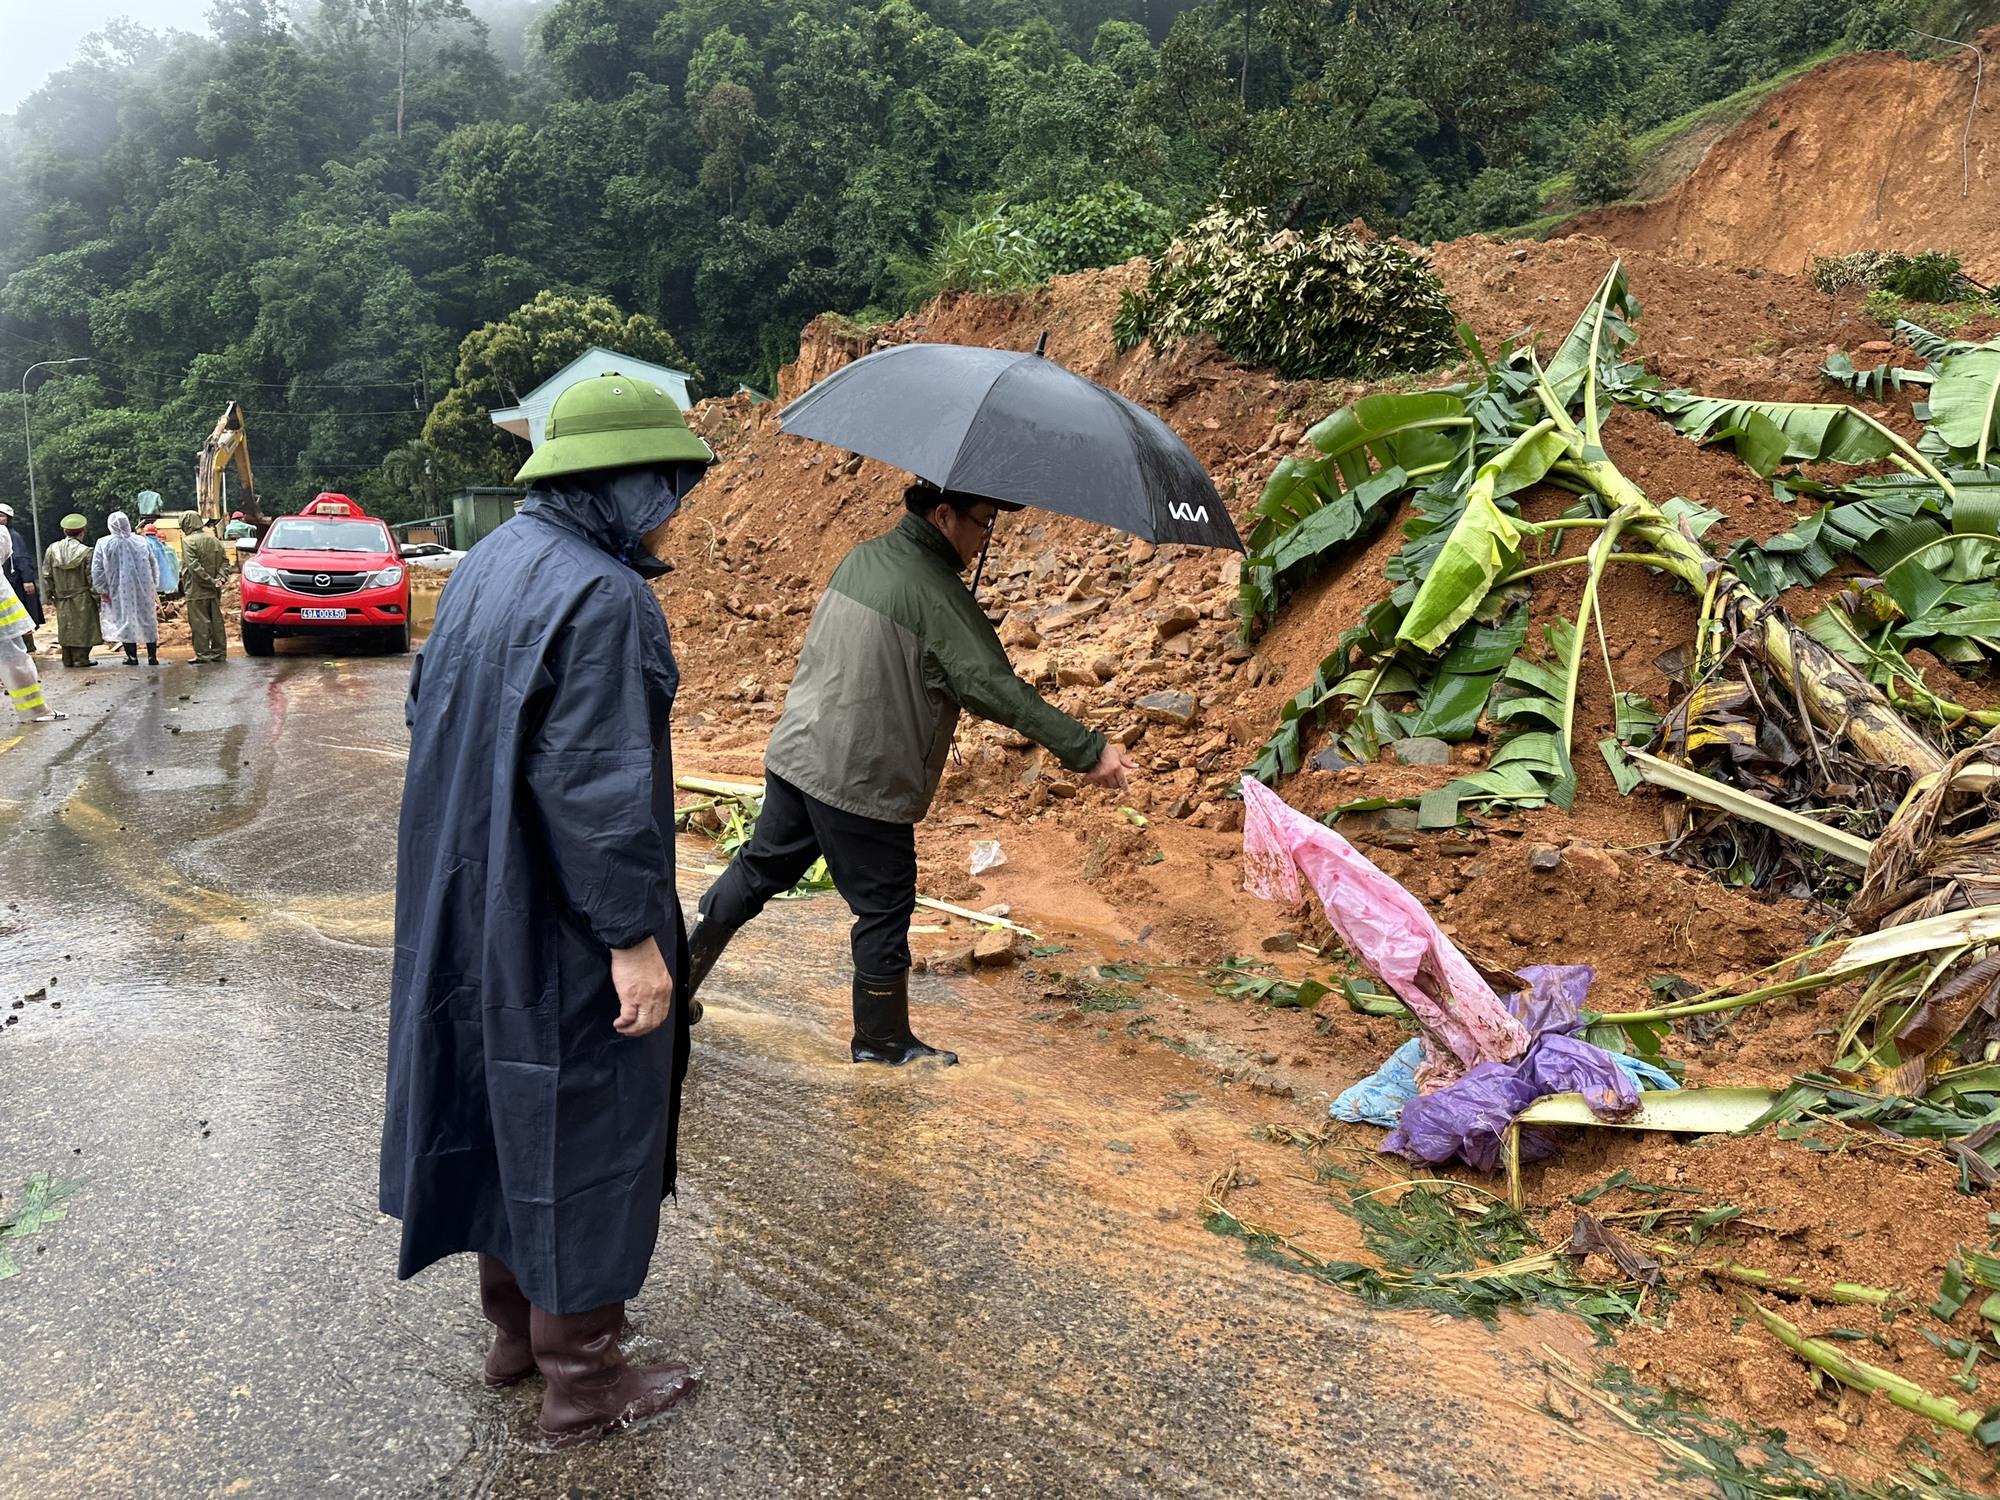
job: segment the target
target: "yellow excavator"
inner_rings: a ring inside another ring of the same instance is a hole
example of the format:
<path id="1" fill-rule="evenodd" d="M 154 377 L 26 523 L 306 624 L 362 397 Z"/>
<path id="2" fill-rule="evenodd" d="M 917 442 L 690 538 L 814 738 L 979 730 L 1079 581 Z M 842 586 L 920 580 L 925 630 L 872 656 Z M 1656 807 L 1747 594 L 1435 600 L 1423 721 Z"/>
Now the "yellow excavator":
<path id="1" fill-rule="evenodd" d="M 200 450 L 197 463 L 197 509 L 206 519 L 226 524 L 233 509 L 242 511 L 245 519 L 261 533 L 266 523 L 259 508 L 251 467 L 243 416 L 239 403 L 230 401 Z M 229 473 L 233 468 L 240 491 L 232 500 L 229 491 Z"/>

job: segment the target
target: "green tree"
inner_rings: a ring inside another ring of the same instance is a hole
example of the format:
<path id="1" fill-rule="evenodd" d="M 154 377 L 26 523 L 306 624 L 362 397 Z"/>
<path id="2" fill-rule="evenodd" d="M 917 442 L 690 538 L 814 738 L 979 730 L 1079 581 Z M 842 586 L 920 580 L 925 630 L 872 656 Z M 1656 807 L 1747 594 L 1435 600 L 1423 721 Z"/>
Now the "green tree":
<path id="1" fill-rule="evenodd" d="M 1613 116 L 1601 120 L 1587 129 L 1578 139 L 1568 164 L 1573 177 L 1575 199 L 1581 206 L 1606 203 L 1625 197 L 1636 179 L 1636 163 L 1629 136 L 1622 121 Z"/>
<path id="2" fill-rule="evenodd" d="M 397 82 L 395 128 L 398 139 L 403 138 L 405 125 L 405 104 L 411 42 L 420 35 L 434 33 L 449 21 L 465 22 L 473 19 L 463 0 L 364 0 L 369 26 L 394 49 Z"/>
<path id="3" fill-rule="evenodd" d="M 606 296 L 574 297 L 544 292 L 506 317 L 475 330 L 462 341 L 452 385 L 424 424 L 423 443 L 460 473 L 477 482 L 504 482 L 527 456 L 517 440 L 491 423 L 490 411 L 518 403 L 528 392 L 596 344 L 645 360 L 697 373 L 670 333 L 655 320 L 642 314 L 626 314 Z"/>

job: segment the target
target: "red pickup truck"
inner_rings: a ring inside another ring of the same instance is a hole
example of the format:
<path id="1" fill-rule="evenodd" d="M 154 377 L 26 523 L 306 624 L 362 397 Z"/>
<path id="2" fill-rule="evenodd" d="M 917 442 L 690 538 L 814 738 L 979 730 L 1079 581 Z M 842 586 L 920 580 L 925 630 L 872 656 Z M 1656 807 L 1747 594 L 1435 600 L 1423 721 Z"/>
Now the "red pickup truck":
<path id="1" fill-rule="evenodd" d="M 246 655 L 269 656 L 279 636 L 374 634 L 393 652 L 406 652 L 410 646 L 408 573 L 392 534 L 382 520 L 370 517 L 346 495 L 323 493 L 297 515 L 280 518 L 270 525 L 253 557 L 245 558 L 241 570 L 241 639 Z"/>

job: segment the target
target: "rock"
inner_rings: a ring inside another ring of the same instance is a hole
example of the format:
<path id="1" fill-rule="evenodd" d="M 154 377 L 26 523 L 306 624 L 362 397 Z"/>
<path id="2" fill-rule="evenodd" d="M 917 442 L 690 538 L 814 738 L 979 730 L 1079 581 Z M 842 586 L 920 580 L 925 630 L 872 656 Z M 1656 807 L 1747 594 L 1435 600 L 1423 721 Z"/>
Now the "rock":
<path id="1" fill-rule="evenodd" d="M 1134 723 L 1123 726 L 1110 738 L 1123 747 L 1129 749 L 1138 744 L 1144 737 L 1147 727 L 1142 723 Z"/>
<path id="2" fill-rule="evenodd" d="M 1153 721 L 1189 728 L 1196 722 L 1197 710 L 1195 699 L 1189 694 L 1181 692 L 1157 692 L 1141 697 L 1135 705 L 1142 716 Z"/>
<path id="3" fill-rule="evenodd" d="M 1128 559 L 1134 565 L 1141 565 L 1152 560 L 1157 553 L 1157 545 L 1139 538 L 1133 538 L 1128 551 Z"/>
<path id="4" fill-rule="evenodd" d="M 1040 629 L 1044 634 L 1068 628 L 1103 612 L 1108 606 L 1109 600 L 1103 596 L 1076 603 L 1061 606 L 1041 618 Z"/>
<path id="5" fill-rule="evenodd" d="M 1048 790 L 1051 797 L 1061 799 L 1072 799 L 1078 795 L 1079 789 L 1073 782 L 1053 778 L 1048 784 Z"/>
<path id="6" fill-rule="evenodd" d="M 1189 658 L 1194 654 L 1196 642 L 1193 634 L 1183 633 L 1164 639 L 1161 643 L 1161 649 L 1170 655 L 1181 658 Z"/>
<path id="7" fill-rule="evenodd" d="M 1169 805 L 1167 810 L 1170 817 L 1179 820 L 1186 819 L 1194 810 L 1193 800 L 1190 796 L 1182 795 Z"/>
<path id="8" fill-rule="evenodd" d="M 981 934 L 973 945 L 971 952 L 972 963 L 982 967 L 1004 967 L 1014 962 L 1015 956 L 1014 935 L 1005 929 L 995 929 Z"/>
<path id="9" fill-rule="evenodd" d="M 1240 582 L 1242 558 L 1238 555 L 1230 554 L 1221 563 L 1218 574 L 1219 583 L 1233 590 L 1239 586 Z"/>
<path id="10" fill-rule="evenodd" d="M 1290 953 L 1298 950 L 1299 944 L 1296 936 L 1289 932 L 1280 932 L 1266 937 L 1261 942 L 1261 950 L 1268 953 Z"/>
<path id="11" fill-rule="evenodd" d="M 1480 846 L 1467 840 L 1453 838 L 1437 840 L 1433 846 L 1436 853 L 1442 856 L 1456 858 L 1466 858 L 1478 854 Z"/>
<path id="12" fill-rule="evenodd" d="M 1160 585 L 1158 578 L 1149 577 L 1132 586 L 1126 596 L 1126 603 L 1133 605 L 1141 605 L 1150 601 L 1157 595 Z"/>
<path id="13" fill-rule="evenodd" d="M 1176 603 L 1163 612 L 1156 622 L 1156 634 L 1160 640 L 1166 641 L 1192 628 L 1201 618 L 1195 609 L 1184 603 Z"/>
<path id="14" fill-rule="evenodd" d="M 1345 836 L 1382 831 L 1415 832 L 1419 826 L 1419 813 L 1417 809 L 1405 808 L 1386 808 L 1345 814 L 1335 821 L 1335 830 Z"/>
<path id="15" fill-rule="evenodd" d="M 1354 760 L 1344 754 L 1337 745 L 1327 745 L 1312 756 L 1309 763 L 1313 769 L 1334 772 L 1358 766 L 1363 763 Z"/>
<path id="16" fill-rule="evenodd" d="M 963 973 L 973 968 L 975 944 L 964 944 L 948 950 L 931 958 L 929 966 L 931 972 L 940 974 Z"/>
<path id="17" fill-rule="evenodd" d="M 1529 859 L 1531 870 L 1542 873 L 1551 872 L 1558 868 L 1562 861 L 1561 851 L 1551 845 L 1539 844 L 1531 847 Z"/>
<path id="18" fill-rule="evenodd" d="M 1025 618 L 1010 613 L 999 631 L 999 638 L 1004 646 L 1034 649 L 1042 643 L 1042 637 L 1033 624 Z"/>
<path id="19" fill-rule="evenodd" d="M 1060 686 L 1084 686 L 1095 687 L 1101 682 L 1098 674 L 1092 669 L 1065 662 L 1058 664 L 1056 671 L 1056 680 Z"/>
<path id="20" fill-rule="evenodd" d="M 1613 882 L 1623 881 L 1624 874 L 1615 857 L 1605 849 L 1575 844 L 1564 846 L 1562 853 L 1563 860 L 1581 874 L 1600 881 Z"/>
<path id="21" fill-rule="evenodd" d="M 1090 662 L 1090 669 L 1099 683 L 1107 683 L 1116 677 L 1118 669 L 1116 659 L 1107 654 L 1099 654 Z"/>
<path id="22" fill-rule="evenodd" d="M 1856 347 L 1856 352 L 1863 354 L 1888 354 L 1893 352 L 1894 346 L 1892 341 L 1882 340 L 1875 340 L 1862 343 Z"/>
<path id="23" fill-rule="evenodd" d="M 1390 742 L 1387 748 L 1396 762 L 1403 765 L 1449 765 L 1451 761 L 1451 747 L 1442 740 L 1426 736 L 1401 739 Z"/>
<path id="24" fill-rule="evenodd" d="M 1255 654 L 1253 649 L 1238 641 L 1229 646 L 1223 653 L 1223 660 L 1232 665 L 1244 663 L 1251 661 Z"/>

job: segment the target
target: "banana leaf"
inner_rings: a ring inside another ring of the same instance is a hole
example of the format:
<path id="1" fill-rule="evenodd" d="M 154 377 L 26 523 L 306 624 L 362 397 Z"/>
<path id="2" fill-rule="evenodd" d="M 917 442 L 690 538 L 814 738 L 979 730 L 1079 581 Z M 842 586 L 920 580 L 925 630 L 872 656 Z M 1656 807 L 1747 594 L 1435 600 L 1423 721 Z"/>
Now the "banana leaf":
<path id="1" fill-rule="evenodd" d="M 1915 370 L 1885 364 L 1869 370 L 1858 370 L 1845 352 L 1836 352 L 1822 365 L 1822 374 L 1829 380 L 1856 394 L 1869 396 L 1878 401 L 1884 400 L 1889 394 L 1900 393 L 1905 385 L 1929 385 L 1935 377 L 1932 370 Z"/>
<path id="2" fill-rule="evenodd" d="M 1953 456 L 1967 455 L 1976 468 L 1985 468 L 2000 418 L 2000 339 L 1946 356 L 1940 363 L 1929 401 L 1931 427 Z"/>
<path id="3" fill-rule="evenodd" d="M 1550 429 L 1532 429 L 1479 467 L 1457 522 L 1423 580 L 1399 630 L 1399 638 L 1426 652 L 1435 651 L 1476 613 L 1502 572 L 1518 559 L 1521 529 L 1496 503 L 1496 498 L 1537 483 L 1566 451 L 1566 440 Z"/>
<path id="4" fill-rule="evenodd" d="M 1471 737 L 1502 673 L 1525 641 L 1528 625 L 1528 610 L 1525 600 L 1495 626 L 1473 622 L 1466 625 L 1438 663 L 1437 672 L 1424 691 L 1412 733 L 1453 742 Z"/>
<path id="5" fill-rule="evenodd" d="M 1462 396 L 1452 390 L 1367 396 L 1316 424 L 1307 435 L 1322 456 L 1315 459 L 1283 459 L 1275 469 L 1251 515 L 1252 519 L 1239 594 L 1239 612 L 1247 639 L 1270 614 L 1285 574 L 1308 571 L 1363 532 L 1388 500 L 1408 486 L 1407 471 L 1446 464 L 1462 450 L 1472 426 Z"/>
<path id="6" fill-rule="evenodd" d="M 1622 261 L 1613 264 L 1588 306 L 1547 365 L 1544 378 L 1557 399 L 1566 407 L 1576 399 L 1593 364 L 1602 372 L 1638 340 L 1634 324 L 1640 313 L 1640 304 L 1630 296 Z"/>
<path id="7" fill-rule="evenodd" d="M 1894 326 L 1894 336 L 1933 364 L 1949 355 L 1974 346 L 1965 342 L 1948 339 L 1910 321 L 1898 319 Z"/>
<path id="8" fill-rule="evenodd" d="M 1740 456 L 1767 475 L 1784 461 L 1820 461 L 1856 465 L 1877 462 L 1898 451 L 1890 435 L 1869 424 L 1857 409 L 1841 403 L 1798 403 L 1735 401 L 1674 391 L 1652 398 L 1667 421 L 1683 434 L 1703 443 L 1733 438 Z"/>

